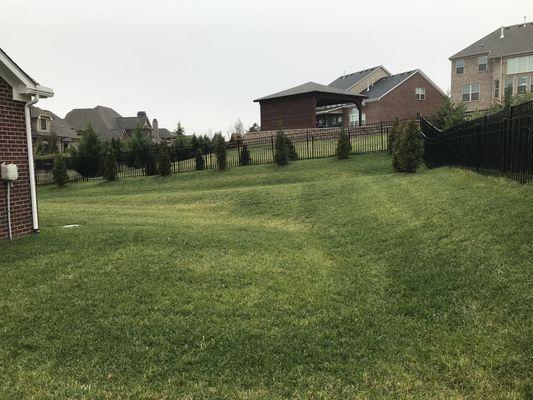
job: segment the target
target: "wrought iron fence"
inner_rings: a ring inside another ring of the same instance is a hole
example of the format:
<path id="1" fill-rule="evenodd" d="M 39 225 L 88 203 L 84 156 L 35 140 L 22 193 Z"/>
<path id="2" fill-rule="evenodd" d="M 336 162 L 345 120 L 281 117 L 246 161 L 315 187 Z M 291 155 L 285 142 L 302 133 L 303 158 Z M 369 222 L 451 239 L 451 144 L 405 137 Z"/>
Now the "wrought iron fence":
<path id="1" fill-rule="evenodd" d="M 448 165 L 474 169 L 480 171 L 490 171 L 516 180 L 523 183 L 533 181 L 533 102 L 527 102 L 475 120 L 469 121 L 442 132 L 437 129 L 426 119 L 421 119 L 421 131 L 425 138 L 425 162 L 430 168 Z"/>
<path id="2" fill-rule="evenodd" d="M 295 147 L 299 160 L 330 157 L 335 155 L 338 138 L 342 128 L 314 129 L 297 131 L 288 135 Z M 274 163 L 275 147 L 275 136 L 253 135 L 247 135 L 244 139 L 227 143 L 227 166 L 232 167 L 240 166 L 242 153 L 246 150 L 250 152 L 250 165 Z M 394 121 L 388 121 L 369 125 L 353 127 L 344 130 L 349 137 L 352 145 L 352 153 L 358 154 L 388 151 L 389 133 Z M 190 172 L 196 170 L 196 162 L 193 156 L 182 158 L 174 146 L 169 146 L 172 173 Z M 36 161 L 36 182 L 40 185 L 53 183 L 53 159 L 41 159 Z M 131 166 L 124 162 L 118 162 L 118 178 L 145 176 L 149 174 L 151 169 L 146 165 Z M 214 154 L 210 153 L 203 156 L 206 170 L 217 169 L 217 162 Z M 70 168 L 68 172 L 70 182 L 99 179 L 102 177 L 86 178 Z M 156 155 L 152 153 L 149 158 L 155 161 Z"/>

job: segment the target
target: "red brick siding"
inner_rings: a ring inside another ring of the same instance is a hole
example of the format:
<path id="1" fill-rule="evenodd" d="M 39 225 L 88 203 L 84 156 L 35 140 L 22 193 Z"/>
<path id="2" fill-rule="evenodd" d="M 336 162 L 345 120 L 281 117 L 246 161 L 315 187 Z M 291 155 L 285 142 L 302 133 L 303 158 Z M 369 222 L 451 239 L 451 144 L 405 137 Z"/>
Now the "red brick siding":
<path id="1" fill-rule="evenodd" d="M 291 97 L 284 99 L 276 99 L 264 102 L 261 102 L 261 130 L 267 130 L 289 129 L 312 128 L 316 128 L 316 99 L 313 97 Z"/>
<path id="2" fill-rule="evenodd" d="M 396 118 L 403 119 L 414 118 L 418 112 L 422 116 L 431 116 L 438 110 L 443 103 L 444 99 L 443 95 L 436 89 L 420 74 L 415 74 L 379 101 L 367 103 L 365 111 L 366 119 L 366 123 L 370 124 L 385 121 L 390 121 Z M 416 100 L 415 91 L 418 86 L 426 89 L 426 100 Z"/>
<path id="3" fill-rule="evenodd" d="M 4 162 L 17 164 L 19 169 L 19 180 L 15 182 L 11 194 L 11 209 L 12 231 L 15 238 L 32 233 L 32 217 L 27 149 L 24 108 L 24 103 L 13 100 L 12 89 L 0 76 L 0 164 Z M 5 181 L 0 181 L 0 240 L 6 239 L 8 235 L 6 189 Z"/>

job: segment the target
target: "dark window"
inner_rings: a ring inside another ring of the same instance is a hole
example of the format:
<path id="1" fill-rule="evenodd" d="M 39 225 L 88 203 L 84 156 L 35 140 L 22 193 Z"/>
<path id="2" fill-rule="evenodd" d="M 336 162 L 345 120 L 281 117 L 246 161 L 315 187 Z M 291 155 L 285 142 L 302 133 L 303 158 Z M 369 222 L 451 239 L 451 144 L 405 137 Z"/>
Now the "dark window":
<path id="1" fill-rule="evenodd" d="M 518 80 L 517 93 L 521 95 L 522 95 L 526 94 L 527 88 L 527 77 L 519 77 Z"/>
<path id="2" fill-rule="evenodd" d="M 494 81 L 494 96 L 495 98 L 499 98 L 499 93 L 500 89 L 499 84 L 500 83 L 499 80 L 495 80 L 497 81 Z"/>
<path id="3" fill-rule="evenodd" d="M 40 121 L 40 127 L 42 131 L 46 131 L 47 129 L 47 120 L 45 118 L 41 118 Z"/>
<path id="4" fill-rule="evenodd" d="M 463 74 L 464 72 L 464 68 L 465 64 L 464 60 L 456 60 L 455 64 L 456 74 Z"/>
<path id="5" fill-rule="evenodd" d="M 487 56 L 482 56 L 478 58 L 478 70 L 481 71 L 487 71 Z"/>
<path id="6" fill-rule="evenodd" d="M 507 96 L 512 96 L 513 94 L 513 82 L 511 78 L 506 78 L 504 84 L 504 95 Z"/>

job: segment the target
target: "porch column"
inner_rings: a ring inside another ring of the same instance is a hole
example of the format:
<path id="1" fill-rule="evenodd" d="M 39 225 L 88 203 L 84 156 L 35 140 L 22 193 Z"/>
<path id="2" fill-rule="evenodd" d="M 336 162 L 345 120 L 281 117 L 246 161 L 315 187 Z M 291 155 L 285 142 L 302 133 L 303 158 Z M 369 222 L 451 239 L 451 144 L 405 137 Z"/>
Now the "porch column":
<path id="1" fill-rule="evenodd" d="M 361 126 L 362 126 L 362 100 L 358 100 L 358 102 L 356 104 L 357 108 L 359 112 L 358 113 L 358 120 L 359 118 L 358 125 Z"/>

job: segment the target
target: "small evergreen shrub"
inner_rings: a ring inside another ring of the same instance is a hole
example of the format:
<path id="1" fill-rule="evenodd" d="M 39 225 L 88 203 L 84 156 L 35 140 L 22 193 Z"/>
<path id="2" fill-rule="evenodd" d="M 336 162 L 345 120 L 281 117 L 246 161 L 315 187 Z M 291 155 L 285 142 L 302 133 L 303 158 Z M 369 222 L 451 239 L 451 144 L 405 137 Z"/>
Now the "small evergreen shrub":
<path id="1" fill-rule="evenodd" d="M 289 165 L 289 152 L 287 140 L 286 136 L 282 130 L 277 132 L 275 142 L 275 156 L 274 154 L 275 163 L 279 166 Z"/>
<path id="2" fill-rule="evenodd" d="M 160 144 L 157 149 L 157 163 L 159 175 L 163 176 L 167 176 L 171 174 L 171 166 L 169 150 L 168 146 L 165 144 Z"/>
<path id="3" fill-rule="evenodd" d="M 288 156 L 289 161 L 297 161 L 299 157 L 297 152 L 295 146 L 290 138 L 286 135 L 285 134 L 286 142 L 287 142 Z"/>
<path id="4" fill-rule="evenodd" d="M 393 167 L 398 172 L 412 173 L 416 172 L 421 163 L 424 150 L 424 146 L 417 123 L 414 121 L 410 121 L 404 129 L 402 129 L 394 145 L 393 160 Z"/>
<path id="5" fill-rule="evenodd" d="M 249 150 L 246 144 L 243 144 L 240 155 L 239 160 L 240 165 L 242 166 L 246 166 L 250 164 L 251 162 L 251 158 Z"/>
<path id="6" fill-rule="evenodd" d="M 104 159 L 103 168 L 103 177 L 107 182 L 112 182 L 117 180 L 117 163 L 116 159 L 115 150 L 112 145 L 108 145 L 106 151 Z"/>
<path id="7" fill-rule="evenodd" d="M 336 149 L 336 158 L 339 160 L 343 160 L 348 159 L 350 152 L 351 154 L 352 148 L 351 142 L 350 140 L 344 129 L 342 129 L 340 133 Z"/>
<path id="8" fill-rule="evenodd" d="M 224 137 L 220 134 L 215 135 L 214 139 L 215 145 L 214 151 L 216 156 L 218 169 L 222 171 L 227 168 L 227 156 L 226 143 Z"/>
<path id="9" fill-rule="evenodd" d="M 92 127 L 89 124 L 86 129 L 79 132 L 81 138 L 77 147 L 78 148 L 73 148 L 71 156 L 72 166 L 79 174 L 86 178 L 97 177 L 101 171 L 102 164 L 104 153 L 104 146 L 99 136 L 97 135 Z"/>
<path id="10" fill-rule="evenodd" d="M 68 176 L 66 158 L 60 154 L 55 157 L 52 171 L 54 183 L 59 187 L 65 186 L 68 181 Z"/>
<path id="11" fill-rule="evenodd" d="M 151 176 L 159 174 L 158 173 L 158 169 L 157 167 L 155 154 L 154 154 L 156 149 L 152 149 L 152 151 L 151 152 L 147 154 L 145 162 L 145 173 L 147 176 Z"/>
<path id="12" fill-rule="evenodd" d="M 198 170 L 204 170 L 205 168 L 205 162 L 202 151 L 199 147 L 197 150 L 196 148 L 195 163 L 195 169 Z"/>
<path id="13" fill-rule="evenodd" d="M 401 124 L 398 118 L 396 118 L 389 132 L 387 140 L 387 147 L 388 153 L 392 155 L 394 151 L 395 142 L 399 136 L 403 129 Z"/>

